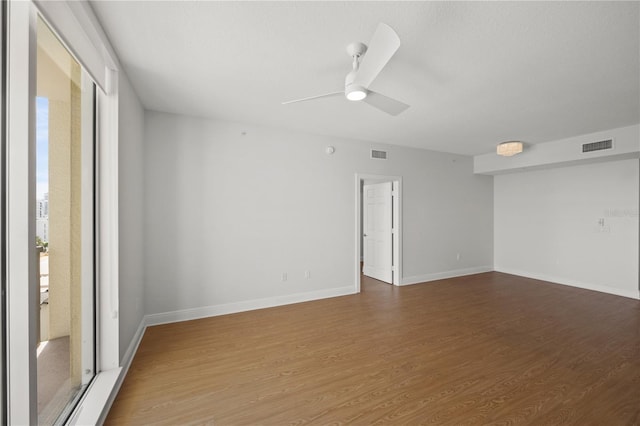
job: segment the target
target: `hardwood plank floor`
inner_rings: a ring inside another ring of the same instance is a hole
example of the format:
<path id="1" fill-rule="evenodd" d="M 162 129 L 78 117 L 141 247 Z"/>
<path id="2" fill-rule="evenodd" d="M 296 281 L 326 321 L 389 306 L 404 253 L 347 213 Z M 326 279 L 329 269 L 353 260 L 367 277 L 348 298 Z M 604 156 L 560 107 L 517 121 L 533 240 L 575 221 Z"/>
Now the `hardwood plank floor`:
<path id="1" fill-rule="evenodd" d="M 511 424 L 640 425 L 640 301 L 498 273 L 488 273 L 404 287 L 395 287 L 364 278 L 361 294 L 148 328 L 126 378 L 107 419 L 106 425 L 168 424 L 262 425 L 340 424 L 426 424 L 449 425 Z"/>

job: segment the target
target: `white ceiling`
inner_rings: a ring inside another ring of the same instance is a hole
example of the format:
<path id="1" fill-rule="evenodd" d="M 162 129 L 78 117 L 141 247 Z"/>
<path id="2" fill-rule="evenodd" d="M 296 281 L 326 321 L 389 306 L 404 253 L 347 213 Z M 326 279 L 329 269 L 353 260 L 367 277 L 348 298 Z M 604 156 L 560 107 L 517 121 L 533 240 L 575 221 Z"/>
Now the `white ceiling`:
<path id="1" fill-rule="evenodd" d="M 320 134 L 472 155 L 491 152 L 499 142 L 516 139 L 531 144 L 639 123 L 640 119 L 640 2 L 269 2 L 97 1 L 91 2 L 144 106 L 148 109 L 305 131 Z M 393 26 L 401 40 L 401 47 L 370 88 L 412 106 L 398 117 L 389 116 L 365 104 L 350 102 L 340 97 L 282 106 L 281 101 L 341 90 L 351 65 L 344 47 L 353 40 L 368 43 L 379 21 Z"/>

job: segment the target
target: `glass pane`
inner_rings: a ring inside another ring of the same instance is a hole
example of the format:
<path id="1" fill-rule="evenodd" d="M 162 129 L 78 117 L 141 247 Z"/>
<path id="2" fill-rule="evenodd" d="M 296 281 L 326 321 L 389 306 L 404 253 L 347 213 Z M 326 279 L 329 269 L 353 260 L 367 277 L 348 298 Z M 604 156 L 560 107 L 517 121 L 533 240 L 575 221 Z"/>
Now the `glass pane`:
<path id="1" fill-rule="evenodd" d="M 36 245 L 40 295 L 38 308 L 40 329 L 37 350 L 38 414 L 40 424 L 52 424 L 62 416 L 66 416 L 94 375 L 93 290 L 93 273 L 86 274 L 87 264 L 92 268 L 93 256 L 93 244 L 86 231 L 86 222 L 93 223 L 92 204 L 92 183 L 83 171 L 93 163 L 87 151 L 92 154 L 93 91 L 83 80 L 83 70 L 43 21 L 39 18 L 37 30 L 36 164 Z"/>

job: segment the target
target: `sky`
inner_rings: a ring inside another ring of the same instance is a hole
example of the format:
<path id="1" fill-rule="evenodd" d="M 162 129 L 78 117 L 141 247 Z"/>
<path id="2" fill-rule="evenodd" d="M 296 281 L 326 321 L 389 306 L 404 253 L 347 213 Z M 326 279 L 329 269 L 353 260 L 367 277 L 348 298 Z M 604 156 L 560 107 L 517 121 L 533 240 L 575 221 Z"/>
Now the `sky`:
<path id="1" fill-rule="evenodd" d="M 37 97 L 36 100 L 36 187 L 37 199 L 42 199 L 44 194 L 48 192 L 48 181 L 49 177 L 48 168 L 48 116 L 49 110 L 47 98 Z"/>

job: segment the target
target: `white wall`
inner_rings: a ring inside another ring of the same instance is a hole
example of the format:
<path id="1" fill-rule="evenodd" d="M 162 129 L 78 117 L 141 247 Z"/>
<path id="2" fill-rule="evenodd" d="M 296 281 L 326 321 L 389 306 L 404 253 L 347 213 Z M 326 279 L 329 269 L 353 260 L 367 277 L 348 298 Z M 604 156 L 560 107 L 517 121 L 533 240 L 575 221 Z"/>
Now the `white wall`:
<path id="1" fill-rule="evenodd" d="M 147 111 L 145 121 L 145 313 L 152 314 L 210 306 L 226 305 L 259 299 L 270 299 L 300 293 L 317 294 L 334 289 L 353 289 L 355 241 L 355 173 L 403 176 L 404 222 L 404 282 L 492 269 L 493 259 L 492 177 L 473 175 L 472 158 L 468 157 L 390 146 L 388 161 L 369 159 L 370 143 L 275 130 L 262 127 L 207 120 Z M 327 144 L 337 147 L 334 156 L 324 154 Z M 311 270 L 311 279 L 304 279 L 304 270 Z M 282 272 L 288 273 L 288 281 L 281 281 Z"/>
<path id="2" fill-rule="evenodd" d="M 119 347 L 121 362 L 144 316 L 144 243 L 143 239 L 144 221 L 144 111 L 134 91 L 125 75 L 121 73 L 119 77 L 119 194 L 119 299 L 120 338 Z"/>
<path id="3" fill-rule="evenodd" d="M 494 218 L 495 270 L 632 297 L 638 297 L 639 181 L 639 160 L 626 160 L 509 174 L 494 177 Z M 599 219 L 604 219 L 604 233 L 599 223 Z"/>

